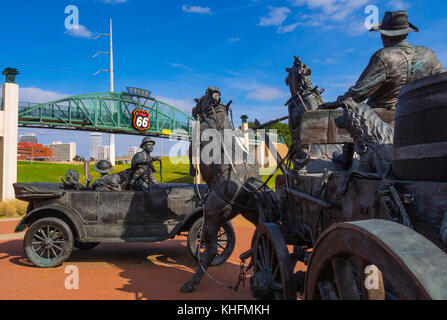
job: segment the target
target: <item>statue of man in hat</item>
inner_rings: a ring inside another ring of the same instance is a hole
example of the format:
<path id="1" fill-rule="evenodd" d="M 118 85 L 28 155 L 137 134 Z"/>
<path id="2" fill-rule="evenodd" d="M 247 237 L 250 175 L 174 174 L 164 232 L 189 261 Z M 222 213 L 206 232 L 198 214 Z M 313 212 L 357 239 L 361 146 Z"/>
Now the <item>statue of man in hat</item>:
<path id="1" fill-rule="evenodd" d="M 376 52 L 372 57 L 367 67 L 361 75 L 356 84 L 343 95 L 338 98 L 336 102 L 323 104 L 319 109 L 336 109 L 348 98 L 352 98 L 357 104 L 368 100 L 367 104 L 372 108 L 379 108 L 396 109 L 399 91 L 404 84 L 422 78 L 445 72 L 445 68 L 432 50 L 422 46 L 413 46 L 406 40 L 409 33 L 413 31 L 419 32 L 418 28 L 408 22 L 408 13 L 404 11 L 387 11 L 384 16 L 383 21 L 369 30 L 380 32 L 384 48 Z M 333 160 L 347 170 L 352 167 L 354 148 L 350 144 L 344 146 L 343 155 L 335 155 Z"/>
<path id="2" fill-rule="evenodd" d="M 145 190 L 149 188 L 150 184 L 158 184 L 158 182 L 155 178 L 153 173 L 156 172 L 153 162 L 156 161 L 160 162 L 161 161 L 160 157 L 152 157 L 151 154 L 156 143 L 149 137 L 144 138 L 140 147 L 144 150 L 138 153 L 133 157 L 131 167 L 130 177 L 129 182 L 132 189 L 136 191 L 141 191 Z"/>
<path id="3" fill-rule="evenodd" d="M 95 181 L 88 189 L 96 191 L 107 192 L 122 191 L 121 182 L 121 177 L 117 174 L 110 175 L 109 173 L 113 171 L 113 165 L 109 161 L 105 160 L 101 160 L 95 164 L 95 171 L 101 174 L 101 178 Z"/>

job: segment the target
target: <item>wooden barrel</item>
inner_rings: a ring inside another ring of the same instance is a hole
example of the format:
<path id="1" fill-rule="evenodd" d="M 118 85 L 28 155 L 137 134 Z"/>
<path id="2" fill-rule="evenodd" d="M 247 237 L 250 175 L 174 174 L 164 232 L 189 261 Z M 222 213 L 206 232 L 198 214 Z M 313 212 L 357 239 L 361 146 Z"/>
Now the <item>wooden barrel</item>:
<path id="1" fill-rule="evenodd" d="M 414 81 L 404 86 L 401 90 L 399 96 L 399 101 L 395 117 L 395 129 L 393 163 L 393 171 L 396 178 L 404 180 L 419 181 L 447 182 L 447 73 L 442 73 L 434 76 Z"/>

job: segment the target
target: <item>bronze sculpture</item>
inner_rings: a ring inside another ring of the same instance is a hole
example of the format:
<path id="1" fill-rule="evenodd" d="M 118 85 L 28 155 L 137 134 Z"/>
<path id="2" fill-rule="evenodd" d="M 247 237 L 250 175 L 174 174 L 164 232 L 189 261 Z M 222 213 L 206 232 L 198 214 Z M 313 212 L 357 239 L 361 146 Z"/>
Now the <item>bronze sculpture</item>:
<path id="1" fill-rule="evenodd" d="M 360 77 L 355 86 L 351 87 L 348 92 L 338 98 L 336 102 L 323 104 L 319 109 L 331 109 L 340 107 L 344 100 L 351 98 L 358 103 L 368 100 L 367 104 L 372 108 L 382 108 L 395 109 L 398 101 L 398 94 L 401 88 L 405 84 L 418 79 L 445 72 L 446 70 L 432 50 L 421 46 L 410 45 L 406 39 L 410 31 L 420 31 L 408 21 L 408 13 L 404 11 L 387 11 L 381 24 L 372 28 L 370 31 L 377 31 L 381 33 L 384 48 L 376 52 L 372 57 L 367 67 Z M 338 163 L 347 171 L 352 165 L 352 158 L 355 150 L 349 145 L 344 147 L 343 155 L 334 155 L 333 160 Z"/>
<path id="2" fill-rule="evenodd" d="M 311 158 L 330 158 L 333 152 L 340 151 L 340 146 L 334 145 L 302 145 L 300 137 L 302 118 L 305 112 L 318 109 L 324 102 L 321 95 L 325 89 L 319 89 L 317 85 L 314 87 L 310 77 L 312 73 L 310 68 L 295 56 L 293 67 L 286 69 L 287 74 L 286 83 L 289 87 L 292 96 L 286 104 L 289 111 L 289 126 L 292 138 L 293 147 L 293 151 L 292 161 L 296 169 L 304 168 L 308 163 Z"/>
<path id="3" fill-rule="evenodd" d="M 101 160 L 95 164 L 95 171 L 103 175 L 90 186 L 87 188 L 90 190 L 106 192 L 118 191 L 122 191 L 121 182 L 121 177 L 117 174 L 108 174 L 113 171 L 113 166 L 109 161 L 105 160 Z"/>
<path id="4" fill-rule="evenodd" d="M 241 214 L 249 221 L 256 225 L 261 221 L 265 221 L 265 215 L 257 205 L 269 200 L 260 201 L 259 195 L 269 199 L 272 204 L 278 202 L 270 198 L 275 197 L 273 192 L 258 193 L 261 189 L 265 189 L 259 173 L 259 168 L 246 162 L 236 164 L 231 161 L 217 163 L 205 164 L 201 156 L 200 170 L 206 183 L 210 188 L 209 192 L 204 200 L 204 221 L 202 239 L 206 246 L 204 253 L 199 256 L 199 262 L 201 266 L 190 281 L 186 282 L 180 290 L 185 293 L 192 292 L 201 281 L 206 271 L 210 266 L 217 253 L 217 234 L 221 225 Z M 197 105 L 194 109 L 194 116 L 200 120 L 200 128 L 201 136 L 208 129 L 216 130 L 223 136 L 224 130 L 233 130 L 228 115 L 230 103 L 224 106 L 221 102 L 220 91 L 216 88 L 210 87 L 202 98 L 196 100 Z M 225 144 L 221 144 L 221 148 L 218 157 L 224 161 L 227 153 L 236 154 L 225 149 Z M 207 144 L 213 142 L 200 140 L 200 156 Z M 191 168 L 192 173 L 195 173 L 195 168 Z M 236 148 L 237 143 L 231 147 Z"/>
<path id="5" fill-rule="evenodd" d="M 71 170 L 68 170 L 65 176 L 65 180 L 61 179 L 64 189 L 69 190 L 74 190 L 79 191 L 84 189 L 84 185 L 83 187 L 79 182 L 79 173 L 75 170 L 69 169 Z"/>
<path id="6" fill-rule="evenodd" d="M 154 172 L 156 172 L 153 162 L 156 161 L 160 162 L 162 160 L 158 157 L 151 157 L 155 143 L 149 136 L 143 139 L 141 146 L 140 146 L 143 150 L 135 155 L 132 160 L 132 163 L 129 175 L 130 176 L 129 181 L 130 187 L 134 190 L 139 190 L 141 191 L 147 189 L 152 184 L 158 184 L 158 182 L 154 176 Z"/>
<path id="7" fill-rule="evenodd" d="M 343 103 L 344 114 L 339 118 L 335 119 L 335 123 L 338 128 L 345 129 L 349 132 L 354 141 L 354 147 L 355 151 L 360 157 L 360 161 L 359 170 L 363 172 L 372 173 L 376 173 L 383 177 L 387 176 L 390 172 L 392 161 L 392 155 L 394 132 L 393 126 L 382 121 L 376 113 L 366 104 L 356 103 L 352 98 L 348 98 Z"/>

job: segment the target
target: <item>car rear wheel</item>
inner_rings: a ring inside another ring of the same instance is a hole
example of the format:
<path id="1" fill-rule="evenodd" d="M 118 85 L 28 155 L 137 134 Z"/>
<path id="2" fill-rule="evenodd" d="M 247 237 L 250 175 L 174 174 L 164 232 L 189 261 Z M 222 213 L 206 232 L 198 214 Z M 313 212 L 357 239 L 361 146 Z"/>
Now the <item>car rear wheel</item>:
<path id="1" fill-rule="evenodd" d="M 74 243 L 74 247 L 78 249 L 78 250 L 87 251 L 91 250 L 98 246 L 101 243 L 94 242 L 90 242 L 84 243 L 77 240 L 75 240 Z"/>
<path id="2" fill-rule="evenodd" d="M 25 235 L 24 242 L 24 249 L 26 257 L 36 266 L 43 268 L 54 268 L 59 266 L 68 259 L 72 252 L 74 241 L 72 232 L 69 226 L 63 221 L 57 218 L 44 218 L 33 223 L 29 228 Z"/>
<path id="3" fill-rule="evenodd" d="M 217 266 L 221 265 L 227 261 L 232 254 L 235 248 L 236 237 L 233 226 L 231 222 L 227 222 L 219 229 L 217 243 L 218 254 L 213 261 L 212 266 Z M 198 253 L 200 247 L 200 252 L 203 256 L 205 250 L 205 246 L 202 241 L 201 246 L 200 244 L 203 222 L 203 218 L 199 218 L 193 225 L 190 229 L 188 236 L 188 248 L 190 253 L 194 258 L 194 259 L 198 260 Z"/>

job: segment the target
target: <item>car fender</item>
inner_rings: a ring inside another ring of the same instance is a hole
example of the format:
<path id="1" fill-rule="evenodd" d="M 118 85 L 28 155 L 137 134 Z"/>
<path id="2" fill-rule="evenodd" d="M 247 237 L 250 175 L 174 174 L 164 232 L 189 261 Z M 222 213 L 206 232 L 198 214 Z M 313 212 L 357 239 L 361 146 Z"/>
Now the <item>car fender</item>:
<path id="1" fill-rule="evenodd" d="M 29 213 L 20 221 L 15 230 L 15 233 L 19 233 L 22 232 L 34 222 L 40 219 L 40 217 L 59 217 L 62 215 L 71 224 L 70 227 L 75 228 L 74 232 L 76 232 L 80 239 L 86 238 L 86 232 L 83 224 L 81 219 L 77 213 L 73 210 L 69 208 L 61 206 L 48 206 L 44 207 L 40 207 L 34 210 Z"/>
<path id="2" fill-rule="evenodd" d="M 171 237 L 174 237 L 179 234 L 183 230 L 186 225 L 190 224 L 192 225 L 195 221 L 203 216 L 203 207 L 200 207 L 196 208 L 188 214 L 186 216 L 182 222 L 183 223 L 178 224 L 171 233 Z"/>

